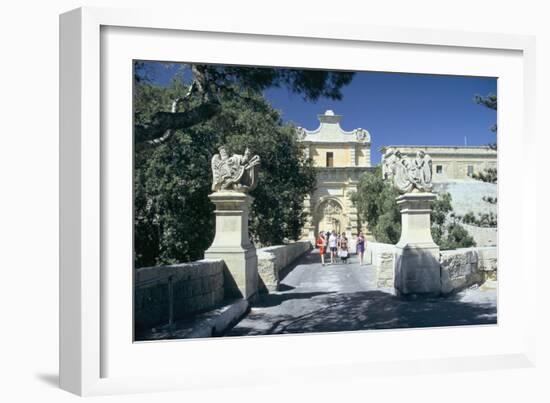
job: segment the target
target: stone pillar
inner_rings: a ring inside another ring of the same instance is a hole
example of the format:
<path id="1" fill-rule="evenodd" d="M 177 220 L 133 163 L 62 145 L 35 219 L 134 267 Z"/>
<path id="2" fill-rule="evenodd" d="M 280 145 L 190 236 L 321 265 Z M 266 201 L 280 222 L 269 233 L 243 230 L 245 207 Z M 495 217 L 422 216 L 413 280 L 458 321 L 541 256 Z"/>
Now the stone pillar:
<path id="1" fill-rule="evenodd" d="M 243 297 L 249 299 L 256 295 L 258 288 L 258 274 L 256 249 L 250 240 L 248 232 L 248 219 L 249 211 L 253 198 L 244 193 L 233 191 L 219 191 L 208 196 L 216 206 L 215 214 L 216 218 L 216 231 L 214 240 L 209 249 L 205 251 L 205 259 L 223 259 L 229 272 L 224 275 L 226 293 L 236 297 Z"/>
<path id="2" fill-rule="evenodd" d="M 432 238 L 430 216 L 431 209 L 430 205 L 436 199 L 436 195 L 432 193 L 413 193 L 402 194 L 396 199 L 401 211 L 402 230 L 400 239 L 396 246 L 395 287 L 398 294 L 405 295 L 439 295 L 441 291 L 441 283 L 439 253 L 439 246 L 435 244 Z"/>
<path id="3" fill-rule="evenodd" d="M 349 166 L 353 167 L 358 165 L 357 164 L 356 145 L 352 143 L 349 147 L 350 151 L 350 162 Z"/>
<path id="4" fill-rule="evenodd" d="M 371 156 L 370 143 L 366 143 L 364 149 L 363 147 L 363 151 L 365 158 L 365 166 L 370 167 L 371 167 Z"/>
<path id="5" fill-rule="evenodd" d="M 302 234 L 301 239 L 308 239 L 311 241 L 315 242 L 314 226 L 313 221 L 313 209 L 311 201 L 311 195 L 306 195 L 304 199 L 304 206 L 303 210 L 307 216 L 306 221 L 302 229 Z"/>
<path id="6" fill-rule="evenodd" d="M 306 144 L 304 148 L 304 154 L 306 159 L 309 159 L 310 157 L 311 152 L 310 151 L 311 146 L 308 144 Z"/>

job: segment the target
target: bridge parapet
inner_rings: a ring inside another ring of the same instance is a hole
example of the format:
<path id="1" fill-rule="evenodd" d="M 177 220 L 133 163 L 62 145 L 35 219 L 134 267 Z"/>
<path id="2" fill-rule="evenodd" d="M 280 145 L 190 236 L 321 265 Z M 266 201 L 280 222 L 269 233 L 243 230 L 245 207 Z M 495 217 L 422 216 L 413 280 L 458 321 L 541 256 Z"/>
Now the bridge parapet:
<path id="1" fill-rule="evenodd" d="M 475 285 L 482 285 L 487 279 L 497 280 L 497 270 L 498 256 L 496 247 L 474 247 L 451 250 L 440 251 L 439 260 L 441 275 L 441 294 L 446 295 L 455 293 Z M 366 262 L 373 265 L 376 272 L 377 287 L 382 288 L 390 288 L 394 285 L 396 249 L 395 245 L 368 241 L 365 256 Z"/>
<path id="2" fill-rule="evenodd" d="M 225 296 L 224 285 L 224 260 L 201 260 L 199 261 L 180 264 L 140 268 L 136 270 L 134 295 L 135 311 L 135 326 L 137 330 L 151 328 L 159 325 L 170 324 L 179 319 L 211 309 L 222 302 Z"/>
<path id="3" fill-rule="evenodd" d="M 150 338 L 154 336 L 149 335 L 165 328 L 170 329 L 181 320 L 199 317 L 204 313 L 213 312 L 221 307 L 243 298 L 236 287 L 236 282 L 223 259 L 205 259 L 200 261 L 178 264 L 139 268 L 135 272 L 134 302 L 135 306 L 135 331 Z M 286 268 L 311 248 L 311 243 L 307 241 L 299 241 L 284 245 L 280 245 L 259 249 L 258 256 L 259 282 L 264 290 L 276 290 L 279 283 L 280 272 Z M 239 309 L 237 314 L 243 313 Z"/>
<path id="4" fill-rule="evenodd" d="M 443 294 L 449 294 L 457 292 L 474 285 L 481 285 L 488 279 L 496 280 L 497 272 L 497 247 L 474 247 L 453 250 L 441 251 L 440 255 L 442 291 Z"/>
<path id="5" fill-rule="evenodd" d="M 312 248 L 310 240 L 303 240 L 283 245 L 279 245 L 263 248 L 257 250 L 258 262 L 258 271 L 260 278 L 260 288 L 263 291 L 276 291 L 281 279 L 280 276 L 281 272 L 296 260 Z"/>

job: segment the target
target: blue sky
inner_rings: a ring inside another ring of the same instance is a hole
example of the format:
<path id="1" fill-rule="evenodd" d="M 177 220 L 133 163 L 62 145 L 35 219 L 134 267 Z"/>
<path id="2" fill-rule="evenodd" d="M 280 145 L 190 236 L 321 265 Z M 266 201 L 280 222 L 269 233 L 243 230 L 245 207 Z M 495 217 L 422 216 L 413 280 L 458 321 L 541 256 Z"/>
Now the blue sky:
<path id="1" fill-rule="evenodd" d="M 372 163 L 377 164 L 380 160 L 379 148 L 385 145 L 484 145 L 495 141 L 495 134 L 490 131 L 490 127 L 497 121 L 496 112 L 473 102 L 474 94 L 484 95 L 497 93 L 497 78 L 369 72 L 357 72 L 350 85 L 343 88 L 343 99 L 339 101 L 320 99 L 316 102 L 305 102 L 299 94 L 292 94 L 285 88 L 272 88 L 265 91 L 264 95 L 274 108 L 280 110 L 284 121 L 292 121 L 297 125 L 312 130 L 318 127 L 317 115 L 328 109 L 344 116 L 340 124 L 345 131 L 361 127 L 370 131 L 372 144 Z M 167 85 L 177 68 L 165 68 L 156 63 L 149 71 L 150 76 L 158 85 Z"/>

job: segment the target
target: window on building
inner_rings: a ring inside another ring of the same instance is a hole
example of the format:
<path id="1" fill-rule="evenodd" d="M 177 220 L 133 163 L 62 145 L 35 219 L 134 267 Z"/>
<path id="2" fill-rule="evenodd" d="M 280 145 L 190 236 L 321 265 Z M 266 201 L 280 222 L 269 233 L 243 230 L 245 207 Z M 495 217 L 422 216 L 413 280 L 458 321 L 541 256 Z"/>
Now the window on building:
<path id="1" fill-rule="evenodd" d="M 443 169 L 442 165 L 436 165 L 436 172 L 437 174 L 441 174 L 443 171 Z"/>
<path id="2" fill-rule="evenodd" d="M 334 157 L 333 152 L 327 152 L 326 155 L 326 167 L 333 167 L 334 161 Z"/>
<path id="3" fill-rule="evenodd" d="M 472 176 L 473 176 L 474 171 L 474 167 L 472 165 L 468 165 L 467 168 L 467 175 L 471 177 Z"/>

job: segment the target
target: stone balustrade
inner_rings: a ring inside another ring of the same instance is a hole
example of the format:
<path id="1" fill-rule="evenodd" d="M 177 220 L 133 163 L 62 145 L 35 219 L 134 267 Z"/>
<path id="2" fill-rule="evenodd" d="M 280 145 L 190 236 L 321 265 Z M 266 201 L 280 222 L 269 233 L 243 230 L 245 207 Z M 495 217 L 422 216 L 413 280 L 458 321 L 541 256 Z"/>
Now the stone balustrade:
<path id="1" fill-rule="evenodd" d="M 299 241 L 287 244 L 268 247 L 257 249 L 258 263 L 258 271 L 260 278 L 260 288 L 264 291 L 276 291 L 280 281 L 280 275 L 282 270 L 291 264 L 305 253 L 310 250 L 312 246 L 310 241 Z"/>

